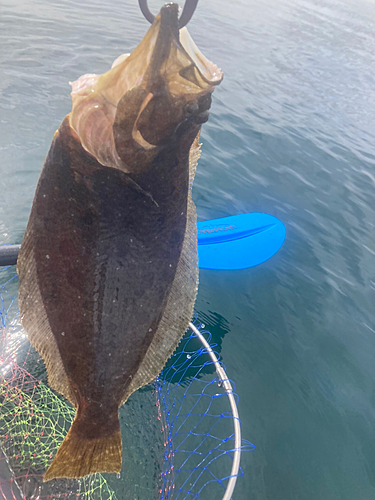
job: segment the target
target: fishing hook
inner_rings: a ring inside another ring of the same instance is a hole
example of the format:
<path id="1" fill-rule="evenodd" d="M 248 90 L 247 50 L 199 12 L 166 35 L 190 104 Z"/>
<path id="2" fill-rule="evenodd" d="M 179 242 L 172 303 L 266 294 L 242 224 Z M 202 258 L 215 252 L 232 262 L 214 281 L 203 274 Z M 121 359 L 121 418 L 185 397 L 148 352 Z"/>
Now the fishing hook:
<path id="1" fill-rule="evenodd" d="M 190 20 L 197 6 L 198 0 L 186 0 L 182 13 L 179 19 L 179 29 L 184 28 Z M 145 18 L 152 24 L 155 18 L 155 17 L 150 11 L 147 4 L 147 0 L 139 0 L 139 6 Z"/>

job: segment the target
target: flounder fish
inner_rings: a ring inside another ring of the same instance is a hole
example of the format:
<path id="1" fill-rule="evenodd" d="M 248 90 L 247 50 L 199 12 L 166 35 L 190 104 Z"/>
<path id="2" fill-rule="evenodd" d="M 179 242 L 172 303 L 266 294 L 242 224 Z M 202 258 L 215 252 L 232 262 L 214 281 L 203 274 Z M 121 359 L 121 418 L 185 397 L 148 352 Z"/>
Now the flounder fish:
<path id="1" fill-rule="evenodd" d="M 101 75 L 85 75 L 72 84 L 72 109 L 55 134 L 40 177 L 18 261 L 20 283 L 19 300 L 22 322 L 32 344 L 44 358 L 50 386 L 68 399 L 77 409 L 73 423 L 44 477 L 45 482 L 54 478 L 78 478 L 94 472 L 120 472 L 122 462 L 122 447 L 118 409 L 132 393 L 155 378 L 177 346 L 191 319 L 197 289 L 198 273 L 196 215 L 191 192 L 200 146 L 198 141 L 201 124 L 207 120 L 213 88 L 222 80 L 222 72 L 201 54 L 185 28 L 178 30 L 178 4 L 166 4 L 156 18 L 143 40 L 131 54 L 117 59 L 109 71 Z"/>

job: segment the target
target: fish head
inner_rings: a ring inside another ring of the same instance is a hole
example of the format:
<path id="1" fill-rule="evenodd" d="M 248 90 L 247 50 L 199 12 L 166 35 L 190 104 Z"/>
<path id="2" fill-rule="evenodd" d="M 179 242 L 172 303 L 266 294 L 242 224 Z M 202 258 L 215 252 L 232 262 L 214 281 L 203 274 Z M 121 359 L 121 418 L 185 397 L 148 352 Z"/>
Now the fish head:
<path id="1" fill-rule="evenodd" d="M 183 147 L 190 147 L 201 126 L 207 119 L 214 87 L 222 81 L 222 72 L 217 66 L 204 57 L 192 40 L 186 28 L 178 29 L 178 5 L 171 3 L 164 6 L 141 42 L 131 54 L 117 59 L 110 70 L 102 75 L 85 75 L 72 85 L 73 108 L 70 117 L 70 125 L 78 136 L 83 147 L 103 165 L 118 168 L 126 172 L 137 172 L 147 168 L 153 158 L 166 148 L 175 148 L 184 143 Z"/>

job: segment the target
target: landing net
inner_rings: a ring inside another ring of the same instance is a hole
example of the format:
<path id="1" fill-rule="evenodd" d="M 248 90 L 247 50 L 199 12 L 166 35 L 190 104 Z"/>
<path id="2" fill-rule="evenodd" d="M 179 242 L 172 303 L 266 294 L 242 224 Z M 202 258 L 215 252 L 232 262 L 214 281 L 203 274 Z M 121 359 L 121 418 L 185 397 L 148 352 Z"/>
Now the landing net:
<path id="1" fill-rule="evenodd" d="M 230 499 L 237 477 L 244 474 L 239 467 L 239 450 L 250 450 L 254 445 L 239 439 L 239 422 L 231 383 L 227 378 L 221 364 L 216 360 L 210 335 L 196 317 L 181 343 L 152 387 L 148 386 L 134 394 L 120 412 L 124 451 L 122 472 L 119 476 L 95 474 L 80 480 L 56 480 L 46 483 L 42 482 L 43 475 L 72 423 L 75 411 L 66 400 L 49 388 L 43 360 L 30 344 L 20 322 L 17 299 L 18 279 L 14 266 L 0 268 L 0 498 L 15 500 L 26 499 L 83 499 L 150 500 Z"/>

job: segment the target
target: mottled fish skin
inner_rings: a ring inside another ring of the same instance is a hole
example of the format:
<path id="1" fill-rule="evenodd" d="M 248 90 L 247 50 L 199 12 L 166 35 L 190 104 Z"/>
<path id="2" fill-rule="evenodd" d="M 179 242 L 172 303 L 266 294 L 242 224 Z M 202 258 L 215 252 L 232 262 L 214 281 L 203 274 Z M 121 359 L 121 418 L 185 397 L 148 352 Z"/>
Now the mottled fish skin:
<path id="1" fill-rule="evenodd" d="M 135 390 L 151 381 L 160 371 L 180 340 L 192 315 L 197 287 L 198 273 L 195 208 L 191 198 L 191 186 L 199 153 L 198 139 L 201 123 L 207 119 L 214 83 L 206 82 L 194 93 L 176 95 L 170 92 L 165 70 L 170 51 L 178 37 L 176 4 L 169 4 L 162 9 L 149 33 L 155 31 L 154 50 L 139 85 L 127 90 L 117 103 L 112 122 L 106 133 L 112 134 L 112 141 L 106 141 L 99 154 L 88 150 L 94 131 L 86 141 L 82 139 L 88 127 L 94 127 L 96 122 L 85 118 L 86 130 L 73 113 L 65 118 L 55 135 L 39 180 L 29 221 L 18 261 L 20 280 L 19 298 L 22 321 L 31 342 L 42 355 L 46 363 L 50 385 L 70 400 L 77 409 L 76 417 L 44 480 L 60 477 L 81 477 L 92 472 L 119 472 L 121 468 L 121 440 L 118 409 Z M 194 63 L 187 70 L 187 78 L 194 80 Z"/>

